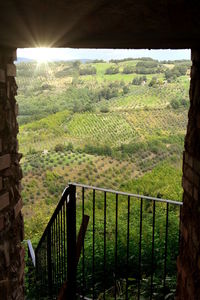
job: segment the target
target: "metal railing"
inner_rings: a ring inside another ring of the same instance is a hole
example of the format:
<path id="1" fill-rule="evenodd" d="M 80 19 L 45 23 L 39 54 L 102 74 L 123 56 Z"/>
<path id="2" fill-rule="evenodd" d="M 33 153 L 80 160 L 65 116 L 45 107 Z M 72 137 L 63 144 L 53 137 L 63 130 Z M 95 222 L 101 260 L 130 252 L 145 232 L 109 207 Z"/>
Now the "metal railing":
<path id="1" fill-rule="evenodd" d="M 36 249 L 36 259 L 37 281 L 41 295 L 49 295 L 50 299 L 54 299 L 58 294 L 61 287 L 67 278 L 67 295 L 70 300 L 76 299 L 76 294 L 79 294 L 81 299 L 140 299 L 141 295 L 145 299 L 160 299 L 168 294 L 172 293 L 176 282 L 176 259 L 178 254 L 180 238 L 179 224 L 182 202 L 175 201 L 122 192 L 74 183 L 70 183 L 66 189 Z M 79 263 L 77 259 L 76 229 L 80 226 L 85 214 L 91 217 L 82 248 L 82 252 Z"/>
<path id="2" fill-rule="evenodd" d="M 75 294 L 76 288 L 76 252 L 73 250 L 76 249 L 76 215 L 75 186 L 71 185 L 64 190 L 62 197 L 49 222 L 35 251 L 36 261 L 36 280 L 38 287 L 39 299 L 47 295 L 52 299 L 56 298 L 63 283 L 68 277 L 68 286 L 71 294 Z"/>

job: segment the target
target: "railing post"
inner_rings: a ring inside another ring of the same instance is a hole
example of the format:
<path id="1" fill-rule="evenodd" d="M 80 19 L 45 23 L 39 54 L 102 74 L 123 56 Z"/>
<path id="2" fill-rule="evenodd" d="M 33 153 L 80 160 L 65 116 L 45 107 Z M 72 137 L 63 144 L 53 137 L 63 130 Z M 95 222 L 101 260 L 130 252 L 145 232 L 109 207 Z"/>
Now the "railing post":
<path id="1" fill-rule="evenodd" d="M 67 300 L 75 300 L 76 298 L 76 267 L 77 269 L 76 256 L 76 188 L 74 185 L 70 185 L 70 189 L 69 200 L 67 204 L 67 279 L 68 283 L 67 294 Z"/>
<path id="2" fill-rule="evenodd" d="M 52 269 L 51 252 L 51 227 L 48 228 L 47 239 L 47 264 L 48 280 L 48 287 L 49 295 L 52 296 Z"/>

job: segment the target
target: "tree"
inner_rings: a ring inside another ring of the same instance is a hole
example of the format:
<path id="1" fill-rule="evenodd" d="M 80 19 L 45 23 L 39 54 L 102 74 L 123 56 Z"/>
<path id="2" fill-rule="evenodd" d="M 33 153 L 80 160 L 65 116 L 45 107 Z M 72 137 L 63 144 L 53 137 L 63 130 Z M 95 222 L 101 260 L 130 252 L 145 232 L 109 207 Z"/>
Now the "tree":
<path id="1" fill-rule="evenodd" d="M 77 60 L 73 62 L 72 65 L 74 69 L 79 69 L 79 68 L 81 64 L 82 63 L 78 60 Z"/>
<path id="2" fill-rule="evenodd" d="M 119 68 L 114 66 L 109 67 L 111 68 L 106 69 L 105 74 L 107 75 L 111 74 L 115 74 L 119 73 Z"/>
<path id="3" fill-rule="evenodd" d="M 129 90 L 128 86 L 124 86 L 123 89 L 123 94 L 127 94 L 129 91 Z"/>
<path id="4" fill-rule="evenodd" d="M 130 74 L 135 72 L 135 68 L 133 66 L 127 65 L 129 66 L 125 66 L 123 69 L 123 73 L 126 74 Z"/>
<path id="5" fill-rule="evenodd" d="M 157 84 L 158 80 L 156 76 L 153 76 L 148 86 L 151 87 L 153 87 Z"/>

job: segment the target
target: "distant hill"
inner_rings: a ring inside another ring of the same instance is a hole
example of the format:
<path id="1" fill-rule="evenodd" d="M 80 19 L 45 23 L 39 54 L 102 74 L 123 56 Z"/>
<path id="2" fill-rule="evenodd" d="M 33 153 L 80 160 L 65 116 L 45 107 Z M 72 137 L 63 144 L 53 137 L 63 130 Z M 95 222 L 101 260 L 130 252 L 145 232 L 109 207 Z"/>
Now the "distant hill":
<path id="1" fill-rule="evenodd" d="M 64 61 L 68 62 L 73 61 L 77 61 L 77 60 L 84 64 L 86 63 L 90 63 L 94 60 L 90 59 L 81 59 L 69 60 L 65 60 L 61 59 L 57 58 L 59 59 L 54 59 L 50 60 L 51 62 L 56 61 Z M 27 62 L 34 62 L 35 60 L 30 58 L 20 57 L 18 57 L 16 63 Z"/>
<path id="2" fill-rule="evenodd" d="M 17 59 L 16 63 L 27 62 L 32 62 L 35 60 L 23 57 L 17 57 Z"/>

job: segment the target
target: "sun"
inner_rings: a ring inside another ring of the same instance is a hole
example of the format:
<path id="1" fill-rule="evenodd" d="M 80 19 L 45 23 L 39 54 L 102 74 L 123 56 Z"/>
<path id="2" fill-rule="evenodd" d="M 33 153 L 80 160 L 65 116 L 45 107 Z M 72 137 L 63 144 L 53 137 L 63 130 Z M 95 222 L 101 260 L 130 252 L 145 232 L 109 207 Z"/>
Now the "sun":
<path id="1" fill-rule="evenodd" d="M 50 57 L 51 52 L 51 48 L 45 47 L 38 47 L 40 48 L 35 48 L 34 51 L 34 56 L 37 62 L 40 63 L 44 63 L 48 61 Z"/>

